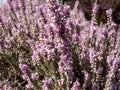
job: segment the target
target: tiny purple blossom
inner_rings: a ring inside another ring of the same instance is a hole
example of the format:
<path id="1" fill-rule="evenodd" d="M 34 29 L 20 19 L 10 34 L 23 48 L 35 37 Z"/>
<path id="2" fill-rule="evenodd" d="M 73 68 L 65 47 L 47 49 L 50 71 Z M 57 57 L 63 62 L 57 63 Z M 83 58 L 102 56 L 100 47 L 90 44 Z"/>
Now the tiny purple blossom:
<path id="1" fill-rule="evenodd" d="M 29 75 L 30 74 L 29 69 L 29 67 L 25 64 L 21 64 L 20 62 L 19 67 L 21 70 L 23 74 L 25 74 Z"/>
<path id="2" fill-rule="evenodd" d="M 52 89 L 52 79 L 50 78 L 51 79 L 43 80 L 42 90 L 47 90 Z"/>
<path id="3" fill-rule="evenodd" d="M 81 84 L 77 81 L 76 80 L 73 84 L 72 88 L 70 89 L 73 90 L 81 90 L 80 85 Z"/>
<path id="4" fill-rule="evenodd" d="M 37 73 L 32 73 L 31 76 L 32 81 L 33 80 L 37 80 L 39 78 L 39 74 Z"/>

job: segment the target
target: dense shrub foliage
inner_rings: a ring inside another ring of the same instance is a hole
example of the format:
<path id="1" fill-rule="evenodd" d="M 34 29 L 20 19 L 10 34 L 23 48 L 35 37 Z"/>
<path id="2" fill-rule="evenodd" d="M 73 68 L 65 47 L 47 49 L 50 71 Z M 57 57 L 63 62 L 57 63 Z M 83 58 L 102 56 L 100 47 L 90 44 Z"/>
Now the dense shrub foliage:
<path id="1" fill-rule="evenodd" d="M 106 10 L 107 19 L 107 23 L 102 25 L 102 21 L 99 25 L 96 20 L 96 15 L 99 9 L 99 5 L 96 3 L 94 3 L 92 11 L 92 17 L 91 21 L 87 21 L 84 17 L 82 10 L 78 10 L 77 8 L 79 4 L 77 0 L 72 11 L 69 6 L 56 3 L 56 0 L 48 0 L 44 1 L 36 0 L 8 0 L 6 5 L 0 8 L 0 90 L 24 90 L 28 89 L 33 90 L 120 90 L 120 27 L 112 21 L 112 9 Z"/>

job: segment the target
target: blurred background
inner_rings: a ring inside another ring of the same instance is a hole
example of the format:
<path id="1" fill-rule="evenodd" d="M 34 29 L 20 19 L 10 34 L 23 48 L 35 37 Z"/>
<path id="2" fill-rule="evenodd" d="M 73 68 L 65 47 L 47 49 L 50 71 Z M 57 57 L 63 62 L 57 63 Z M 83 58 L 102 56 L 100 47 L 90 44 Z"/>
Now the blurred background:
<path id="1" fill-rule="evenodd" d="M 106 10 L 107 10 L 111 8 L 112 8 L 113 12 L 112 18 L 113 16 L 113 21 L 119 24 L 120 24 L 120 0 L 97 0 L 97 4 L 98 3 L 100 7 L 99 8 L 99 13 L 98 11 L 97 16 L 98 22 L 102 22 L 101 21 L 105 23 L 106 21 Z M 91 19 L 92 10 L 93 4 L 96 0 L 78 0 L 80 4 L 79 3 L 79 8 L 83 8 L 82 9 L 84 13 L 86 18 L 89 20 Z M 71 6 L 72 9 L 74 6 L 74 4 L 76 0 L 63 0 L 64 4 L 67 4 Z"/>
<path id="2" fill-rule="evenodd" d="M 0 0 L 0 7 L 5 4 L 7 0 Z"/>

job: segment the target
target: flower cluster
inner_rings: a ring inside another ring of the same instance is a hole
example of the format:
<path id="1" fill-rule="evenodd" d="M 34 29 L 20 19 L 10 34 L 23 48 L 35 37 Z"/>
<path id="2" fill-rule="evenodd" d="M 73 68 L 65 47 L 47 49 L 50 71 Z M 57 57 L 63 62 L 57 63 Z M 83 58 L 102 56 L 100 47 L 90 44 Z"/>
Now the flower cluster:
<path id="1" fill-rule="evenodd" d="M 0 81 L 3 81 L 7 79 L 9 83 L 13 83 L 10 88 L 11 90 L 15 89 L 22 90 L 26 89 L 45 90 L 105 90 L 120 90 L 120 26 L 115 23 L 112 19 L 112 9 L 106 10 L 107 19 L 107 23 L 103 24 L 103 23 L 97 23 L 97 14 L 99 11 L 99 6 L 96 1 L 93 6 L 92 12 L 92 16 L 91 21 L 87 21 L 84 16 L 82 9 L 78 10 L 79 1 L 76 1 L 74 8 L 70 10 L 70 6 L 64 5 L 59 4 L 56 0 L 19 0 L 7 0 L 7 2 L 0 10 L 0 77 Z M 3 71 L 2 67 L 6 67 Z M 0 89 L 4 87 L 0 87 Z M 10 74 L 6 75 L 3 74 Z"/>

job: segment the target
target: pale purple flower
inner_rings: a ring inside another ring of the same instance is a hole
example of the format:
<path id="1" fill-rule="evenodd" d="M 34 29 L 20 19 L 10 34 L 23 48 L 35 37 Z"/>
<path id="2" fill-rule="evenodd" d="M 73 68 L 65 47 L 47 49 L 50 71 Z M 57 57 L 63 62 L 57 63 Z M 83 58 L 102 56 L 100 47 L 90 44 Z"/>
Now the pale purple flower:
<path id="1" fill-rule="evenodd" d="M 24 75 L 28 75 L 29 77 L 30 73 L 29 68 L 26 64 L 21 64 L 20 62 L 19 67 L 20 69 Z"/>
<path id="2" fill-rule="evenodd" d="M 64 84 L 65 80 L 66 79 L 62 78 L 58 80 L 57 81 L 59 86 L 62 87 Z"/>
<path id="3" fill-rule="evenodd" d="M 8 84 L 3 81 L 0 81 L 0 90 L 12 90 L 12 87 Z"/>
<path id="4" fill-rule="evenodd" d="M 3 84 L 3 89 L 1 90 L 11 90 L 12 89 L 9 85 L 5 84 L 4 86 Z"/>
<path id="5" fill-rule="evenodd" d="M 31 56 L 34 67 L 36 65 L 39 65 L 40 60 L 39 53 L 38 51 L 34 50 L 33 53 L 34 54 Z"/>
<path id="6" fill-rule="evenodd" d="M 79 42 L 79 36 L 77 34 L 73 34 L 72 37 L 73 42 L 74 44 L 78 44 Z"/>
<path id="7" fill-rule="evenodd" d="M 27 81 L 28 80 L 30 79 L 28 75 L 23 74 L 22 77 L 23 79 Z"/>
<path id="8" fill-rule="evenodd" d="M 19 66 L 20 70 L 21 68 L 22 74 L 23 72 L 22 78 L 27 81 L 26 88 L 30 89 L 33 88 L 34 85 L 33 84 L 31 80 L 31 75 L 29 67 L 25 64 L 20 63 Z"/>
<path id="9" fill-rule="evenodd" d="M 110 9 L 106 11 L 106 14 L 110 16 L 111 16 L 113 12 L 111 8 Z"/>
<path id="10" fill-rule="evenodd" d="M 83 81 L 89 85 L 91 83 L 91 79 L 90 75 L 87 71 L 83 71 L 85 79 L 84 80 L 86 81 Z"/>
<path id="11" fill-rule="evenodd" d="M 26 88 L 29 89 L 33 89 L 34 87 L 32 82 L 30 81 L 28 81 L 27 85 L 26 83 Z"/>
<path id="12" fill-rule="evenodd" d="M 42 90 L 47 90 L 52 89 L 52 79 L 51 78 L 49 79 L 43 80 Z"/>
<path id="13" fill-rule="evenodd" d="M 114 72 L 118 71 L 120 63 L 120 57 L 116 57 L 113 61 L 112 68 Z"/>
<path id="14" fill-rule="evenodd" d="M 73 84 L 73 87 L 72 85 L 71 90 L 81 90 L 80 83 L 77 81 L 76 80 Z"/>
<path id="15" fill-rule="evenodd" d="M 68 82 L 72 81 L 74 75 L 73 68 L 72 64 L 73 64 L 72 60 L 70 59 L 69 55 L 61 55 L 60 57 L 60 61 L 58 63 L 58 71 L 60 74 L 61 75 L 66 75 L 66 76 L 68 80 Z M 62 78 L 62 77 L 61 76 L 61 78 Z M 65 83 L 65 82 L 64 81 L 64 83 Z"/>
<path id="16" fill-rule="evenodd" d="M 110 86 L 109 90 L 117 90 L 117 85 L 110 85 Z"/>
<path id="17" fill-rule="evenodd" d="M 92 88 L 92 90 L 100 90 L 100 88 L 98 84 L 94 84 Z"/>
<path id="18" fill-rule="evenodd" d="M 37 80 L 39 78 L 39 74 L 37 72 L 35 73 L 31 73 L 31 79 L 33 80 Z"/>
<path id="19" fill-rule="evenodd" d="M 93 6 L 92 12 L 95 14 L 97 13 L 99 9 L 99 6 L 96 1 Z"/>

